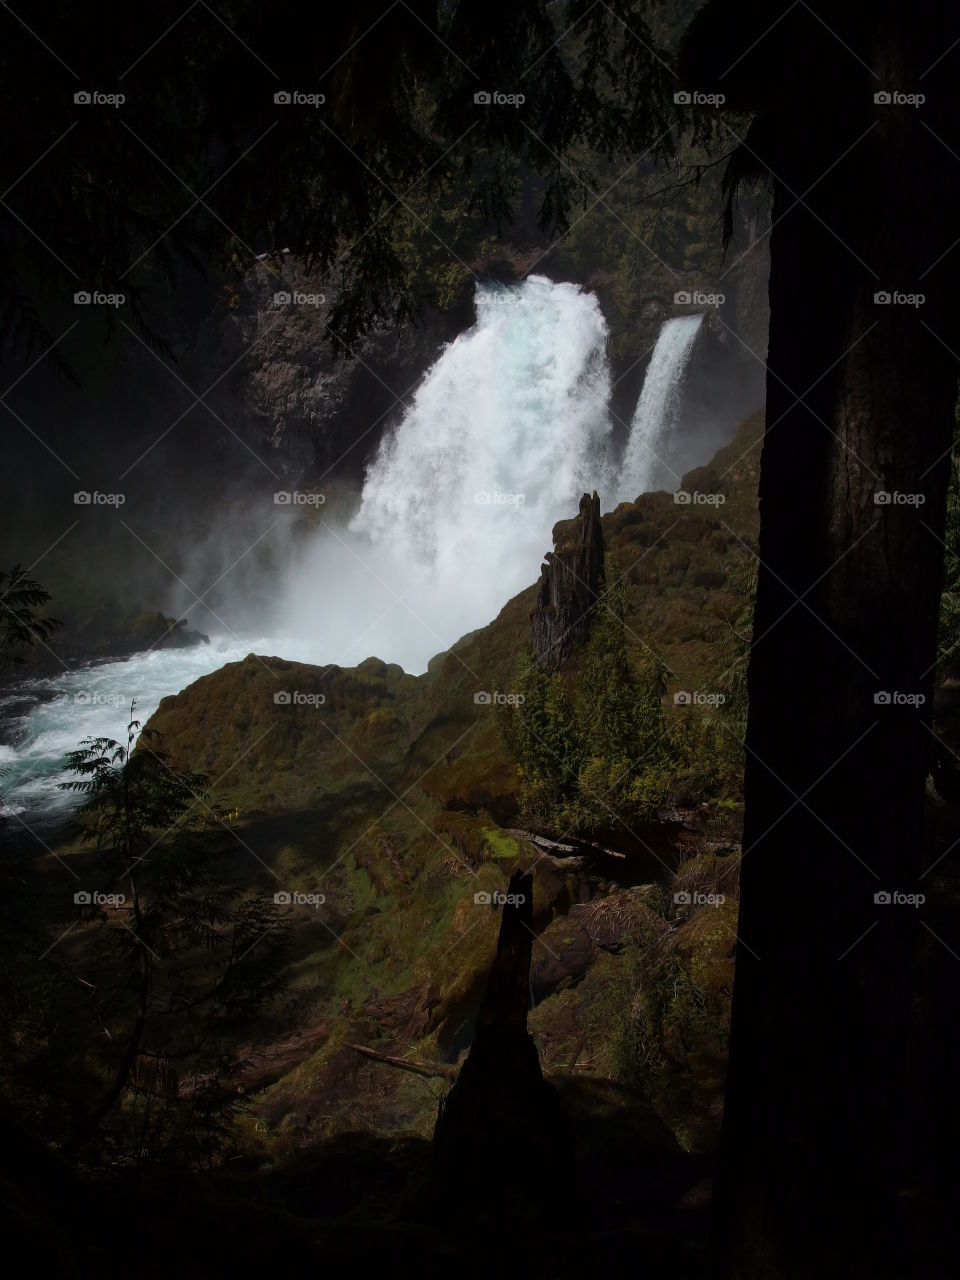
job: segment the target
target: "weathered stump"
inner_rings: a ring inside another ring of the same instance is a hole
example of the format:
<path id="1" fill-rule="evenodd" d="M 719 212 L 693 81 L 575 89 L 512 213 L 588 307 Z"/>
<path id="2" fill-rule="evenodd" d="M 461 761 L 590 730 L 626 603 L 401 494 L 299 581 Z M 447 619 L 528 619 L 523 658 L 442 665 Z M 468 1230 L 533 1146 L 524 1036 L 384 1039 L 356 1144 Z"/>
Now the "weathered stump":
<path id="1" fill-rule="evenodd" d="M 604 542 L 601 522 L 599 497 L 595 492 L 592 497 L 584 493 L 580 501 L 579 514 L 566 538 L 556 540 L 555 551 L 547 553 L 542 570 L 536 606 L 531 615 L 533 651 L 544 671 L 553 672 L 562 665 L 586 630 L 589 612 L 597 602 L 604 586 Z"/>
<path id="2" fill-rule="evenodd" d="M 544 1080 L 536 1047 L 527 1029 L 531 954 L 533 941 L 533 876 L 518 871 L 511 879 L 502 917 L 497 952 L 478 1016 L 475 1039 L 456 1082 L 441 1107 L 434 1134 L 434 1153 L 438 1195 L 475 1215 L 480 1201 L 495 1195 L 488 1203 L 491 1213 L 503 1216 L 505 1194 L 522 1214 L 546 1203 L 555 1205 L 572 1179 L 572 1134 L 551 1085 Z"/>

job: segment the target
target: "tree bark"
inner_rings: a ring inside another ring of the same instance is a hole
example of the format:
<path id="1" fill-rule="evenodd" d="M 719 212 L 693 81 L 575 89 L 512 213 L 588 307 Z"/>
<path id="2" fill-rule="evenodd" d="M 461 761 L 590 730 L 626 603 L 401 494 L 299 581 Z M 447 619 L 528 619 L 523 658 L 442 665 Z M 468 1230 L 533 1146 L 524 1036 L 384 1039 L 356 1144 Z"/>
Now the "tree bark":
<path id="1" fill-rule="evenodd" d="M 922 908 L 877 902 L 876 893 L 917 893 L 942 560 L 948 452 L 953 434 L 959 347 L 955 191 L 958 163 L 935 135 L 958 152 L 946 64 L 928 71 L 956 37 L 923 0 L 908 11 L 889 2 L 822 14 L 833 28 L 815 37 L 790 23 L 815 20 L 798 5 L 753 83 L 763 104 L 746 140 L 749 161 L 771 176 L 774 192 L 766 423 L 760 481 L 760 564 L 749 678 L 744 849 L 728 1087 L 715 1198 L 719 1274 L 728 1277 L 853 1277 L 909 1274 L 909 1260 L 896 1257 L 896 1199 L 901 1170 L 905 1046 L 909 1031 L 912 961 Z M 876 91 L 925 92 L 922 106 L 873 101 Z M 924 293 L 923 304 L 875 303 L 875 293 Z"/>
<path id="2" fill-rule="evenodd" d="M 450 1214 L 464 1212 L 474 1220 L 495 1205 L 497 1214 L 504 1215 L 504 1201 L 511 1206 L 505 1216 L 541 1212 L 547 1202 L 554 1206 L 574 1189 L 572 1135 L 552 1086 L 544 1080 L 536 1046 L 526 1027 L 530 995 L 529 979 L 533 938 L 533 876 L 518 870 L 511 878 L 508 891 L 512 899 L 503 906 L 497 950 L 477 1019 L 475 1037 L 467 1058 L 439 1113 L 433 1143 L 435 1184 Z M 489 1202 L 491 1190 L 496 1188 L 497 1198 Z"/>

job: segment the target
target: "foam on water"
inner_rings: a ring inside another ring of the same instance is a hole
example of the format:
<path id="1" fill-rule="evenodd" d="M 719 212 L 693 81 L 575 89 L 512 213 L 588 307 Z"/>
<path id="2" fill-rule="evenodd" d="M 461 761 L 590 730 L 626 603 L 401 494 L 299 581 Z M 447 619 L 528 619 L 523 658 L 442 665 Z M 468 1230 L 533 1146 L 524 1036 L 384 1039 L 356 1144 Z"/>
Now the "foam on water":
<path id="1" fill-rule="evenodd" d="M 137 655 L 126 660 L 100 663 L 65 672 L 58 676 L 22 681 L 16 692 L 3 698 L 2 721 L 6 743 L 0 746 L 0 789 L 5 801 L 2 812 L 13 818 L 20 814 L 33 826 L 32 814 L 42 814 L 49 818 L 64 814 L 77 800 L 57 787 L 67 776 L 62 769 L 65 756 L 85 737 L 107 737 L 124 742 L 131 701 L 136 698 L 136 718 L 145 723 L 163 697 L 180 691 L 194 680 L 250 653 L 274 652 L 275 642 L 261 637 L 245 641 L 218 642 L 189 648 L 161 650 Z"/>

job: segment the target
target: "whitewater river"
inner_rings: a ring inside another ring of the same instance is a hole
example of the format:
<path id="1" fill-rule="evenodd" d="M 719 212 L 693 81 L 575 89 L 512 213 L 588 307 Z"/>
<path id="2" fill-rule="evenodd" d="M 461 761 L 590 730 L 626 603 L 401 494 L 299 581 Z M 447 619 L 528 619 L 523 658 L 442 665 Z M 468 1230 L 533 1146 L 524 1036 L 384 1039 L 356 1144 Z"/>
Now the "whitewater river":
<path id="1" fill-rule="evenodd" d="M 39 831 L 67 816 L 77 798 L 58 789 L 58 784 L 70 776 L 63 771 L 64 758 L 84 737 L 108 737 L 124 742 L 131 700 L 137 699 L 136 718 L 144 724 L 162 699 L 229 662 L 241 660 L 249 653 L 275 654 L 283 650 L 278 642 L 263 637 L 140 654 L 125 660 L 104 662 L 72 670 L 58 676 L 24 680 L 0 693 L 0 790 L 12 830 L 24 824 Z"/>

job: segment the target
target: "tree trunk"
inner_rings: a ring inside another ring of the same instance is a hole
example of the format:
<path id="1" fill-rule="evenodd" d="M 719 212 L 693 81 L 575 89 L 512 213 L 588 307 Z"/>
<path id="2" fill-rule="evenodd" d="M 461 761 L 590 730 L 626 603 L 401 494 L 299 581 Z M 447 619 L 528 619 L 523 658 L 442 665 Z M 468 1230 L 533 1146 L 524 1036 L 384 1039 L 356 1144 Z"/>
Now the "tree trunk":
<path id="1" fill-rule="evenodd" d="M 957 237 L 952 191 L 960 167 L 926 125 L 957 149 L 942 80 L 921 76 L 950 43 L 921 5 L 907 18 L 883 3 L 861 14 L 855 51 L 879 73 L 875 80 L 839 42 L 829 67 L 809 67 L 807 98 L 783 101 L 756 120 L 747 142 L 774 179 L 766 423 L 760 481 L 760 564 L 749 678 L 744 849 L 729 1079 L 715 1201 L 721 1275 L 743 1278 L 908 1275 L 909 1264 L 894 1254 L 911 963 L 923 908 L 876 900 L 877 893 L 918 893 L 947 480 L 958 372 L 958 247 L 931 268 Z M 927 92 L 924 106 L 874 103 L 875 91 Z M 875 302 L 881 292 L 926 295 L 923 305 Z"/>
<path id="2" fill-rule="evenodd" d="M 530 995 L 529 978 L 533 939 L 533 876 L 518 870 L 511 878 L 508 893 L 512 898 L 503 907 L 497 952 L 477 1019 L 475 1036 L 470 1052 L 440 1110 L 433 1143 L 435 1184 L 449 1214 L 464 1212 L 472 1222 L 493 1208 L 504 1226 L 517 1215 L 542 1212 L 547 1203 L 555 1208 L 573 1189 L 572 1137 L 552 1086 L 544 1081 L 536 1046 L 526 1027 Z"/>

